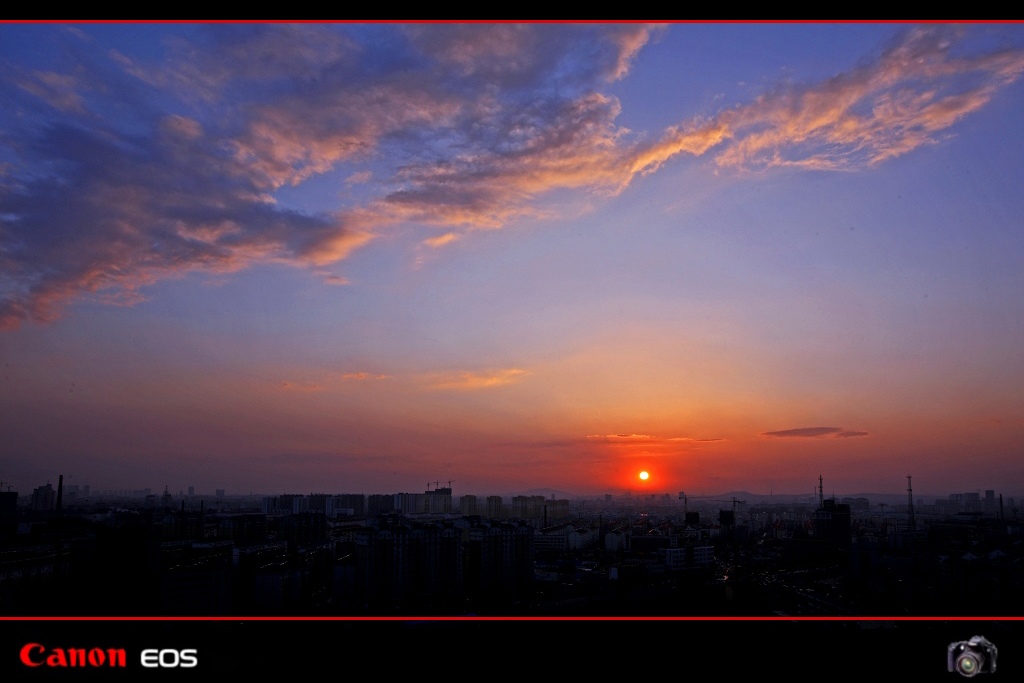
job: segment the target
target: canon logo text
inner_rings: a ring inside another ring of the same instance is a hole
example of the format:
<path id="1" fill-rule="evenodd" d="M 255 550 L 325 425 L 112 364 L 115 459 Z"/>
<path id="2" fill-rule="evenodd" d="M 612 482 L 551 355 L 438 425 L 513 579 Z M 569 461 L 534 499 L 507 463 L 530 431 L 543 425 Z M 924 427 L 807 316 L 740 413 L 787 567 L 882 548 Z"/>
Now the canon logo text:
<path id="1" fill-rule="evenodd" d="M 29 642 L 20 649 L 19 656 L 22 663 L 27 667 L 72 668 L 127 668 L 127 654 L 124 648 L 66 648 L 60 647 L 50 648 L 38 642 Z M 141 650 L 140 659 L 141 666 L 148 669 L 191 668 L 198 666 L 198 651 L 194 649 L 150 648 Z"/>
<path id="2" fill-rule="evenodd" d="M 92 648 L 55 648 L 49 649 L 39 643 L 28 643 L 21 648 L 20 653 L 21 662 L 25 665 L 31 667 L 47 666 L 52 668 L 97 667 L 122 668 L 126 667 L 126 653 L 124 649 L 111 648 L 105 649 L 96 647 Z"/>

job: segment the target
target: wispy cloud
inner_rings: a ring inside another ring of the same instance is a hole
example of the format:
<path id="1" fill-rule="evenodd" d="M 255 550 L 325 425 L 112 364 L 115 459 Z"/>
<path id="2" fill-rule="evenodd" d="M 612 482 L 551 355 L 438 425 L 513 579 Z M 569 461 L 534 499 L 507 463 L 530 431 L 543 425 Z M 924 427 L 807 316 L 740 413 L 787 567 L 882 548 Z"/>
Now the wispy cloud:
<path id="1" fill-rule="evenodd" d="M 763 170 L 778 167 L 849 170 L 872 166 L 943 139 L 957 120 L 981 108 L 1024 71 L 1024 52 L 1005 50 L 969 55 L 956 50 L 962 29 L 945 25 L 909 29 L 888 50 L 820 83 L 781 84 L 748 103 L 703 116 L 687 115 L 650 143 L 616 123 L 622 104 L 602 88 L 627 76 L 638 53 L 666 29 L 640 24 L 382 26 L 394 40 L 378 41 L 351 27 L 284 25 L 204 27 L 196 40 L 171 39 L 161 60 L 128 55 L 76 38 L 77 49 L 94 51 L 67 73 L 11 67 L 1 73 L 11 106 L 30 100 L 47 114 L 10 121 L 0 137 L 0 329 L 56 318 L 67 303 L 85 296 L 127 305 L 142 299 L 146 285 L 192 272 L 231 273 L 260 262 L 282 262 L 314 271 L 344 260 L 394 223 L 409 221 L 444 229 L 423 244 L 441 247 L 478 228 L 499 228 L 519 218 L 545 216 L 538 200 L 556 189 L 610 196 L 677 156 L 704 157 L 721 169 Z M 308 215 L 277 206 L 276 192 L 328 172 L 339 172 L 339 187 L 369 181 L 372 161 L 375 194 L 336 211 Z M 343 275 L 331 275 L 324 283 L 342 285 Z"/>
<path id="2" fill-rule="evenodd" d="M 449 232 L 439 236 L 425 239 L 423 244 L 436 248 L 446 245 L 459 239 L 460 236 L 455 233 Z"/>
<path id="3" fill-rule="evenodd" d="M 849 438 L 854 437 L 867 436 L 869 432 L 861 431 L 847 430 L 840 427 L 803 427 L 776 431 L 764 432 L 760 435 L 764 437 L 783 438 L 822 438 L 826 437 L 837 438 Z"/>
<path id="4" fill-rule="evenodd" d="M 327 370 L 301 373 L 316 379 L 309 379 L 296 372 L 299 379 L 292 378 L 281 380 L 274 379 L 270 384 L 273 389 L 281 391 L 304 393 L 314 393 L 338 391 L 345 385 L 353 383 L 368 383 L 393 379 L 392 375 L 387 374 L 359 371 L 341 373 Z"/>
<path id="5" fill-rule="evenodd" d="M 524 369 L 510 368 L 488 372 L 462 372 L 449 375 L 438 375 L 430 376 L 427 380 L 428 387 L 434 389 L 457 390 L 476 390 L 503 386 L 519 382 L 528 374 Z"/>
<path id="6" fill-rule="evenodd" d="M 725 441 L 721 438 L 697 438 L 681 436 L 669 437 L 661 437 L 649 434 L 622 433 L 618 434 L 601 434 L 587 435 L 585 439 L 603 441 L 610 444 L 634 444 L 657 445 L 673 445 L 681 442 L 698 443 L 708 443 Z"/>
<path id="7" fill-rule="evenodd" d="M 17 86 L 26 92 L 36 96 L 44 102 L 57 110 L 79 114 L 85 113 L 84 100 L 78 91 L 81 87 L 81 83 L 71 74 L 61 74 L 50 71 L 34 71 L 16 76 L 13 80 Z"/>
<path id="8" fill-rule="evenodd" d="M 387 374 L 360 372 L 349 372 L 341 375 L 341 379 L 344 381 L 366 381 L 390 379 L 392 376 Z"/>
<path id="9" fill-rule="evenodd" d="M 349 279 L 345 277 L 327 273 L 329 274 L 321 274 L 322 281 L 326 284 L 338 286 L 342 286 L 349 285 L 350 283 Z"/>
<path id="10" fill-rule="evenodd" d="M 354 173 L 346 178 L 345 181 L 348 184 L 359 184 L 368 182 L 372 177 L 372 172 L 368 171 L 363 171 Z"/>
<path id="11" fill-rule="evenodd" d="M 697 119 L 669 130 L 659 142 L 639 152 L 632 170 L 647 173 L 679 153 L 702 154 L 713 149 L 718 166 L 754 169 L 789 166 L 817 169 L 854 169 L 877 164 L 933 142 L 957 120 L 987 104 L 998 90 L 1018 79 L 1024 70 L 1024 52 L 1005 50 L 973 56 L 956 56 L 955 50 L 962 28 L 943 26 L 929 26 L 910 29 L 879 57 L 817 84 L 781 84 L 748 104 L 726 110 L 706 120 Z"/>

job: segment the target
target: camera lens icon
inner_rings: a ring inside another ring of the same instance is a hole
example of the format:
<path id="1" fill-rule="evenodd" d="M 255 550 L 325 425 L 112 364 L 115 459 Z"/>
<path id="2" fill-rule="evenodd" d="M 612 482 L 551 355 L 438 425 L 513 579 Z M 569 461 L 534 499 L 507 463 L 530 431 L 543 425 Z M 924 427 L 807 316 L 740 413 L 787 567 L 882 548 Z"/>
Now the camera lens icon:
<path id="1" fill-rule="evenodd" d="M 974 676 L 981 668 L 983 664 L 975 654 L 971 653 L 966 653 L 959 656 L 956 661 L 956 670 L 961 674 L 968 677 Z"/>
<path id="2" fill-rule="evenodd" d="M 972 677 L 980 673 L 993 673 L 996 669 L 996 661 L 997 651 L 996 646 L 982 636 L 975 636 L 969 640 L 951 643 L 948 648 L 948 670 L 951 672 L 955 671 L 965 677 Z"/>

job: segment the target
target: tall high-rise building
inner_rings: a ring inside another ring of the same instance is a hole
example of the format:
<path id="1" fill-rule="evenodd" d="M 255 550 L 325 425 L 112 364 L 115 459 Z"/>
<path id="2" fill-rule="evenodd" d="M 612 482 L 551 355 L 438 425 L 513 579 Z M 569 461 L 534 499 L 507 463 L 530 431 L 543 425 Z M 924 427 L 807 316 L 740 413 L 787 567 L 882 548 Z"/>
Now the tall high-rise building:
<path id="1" fill-rule="evenodd" d="M 364 517 L 366 508 L 364 494 L 342 494 L 335 496 L 328 501 L 327 513 L 329 518 L 333 518 L 340 516 Z"/>
<path id="2" fill-rule="evenodd" d="M 480 514 L 478 512 L 477 497 L 474 495 L 464 495 L 460 497 L 460 513 L 467 516 Z"/>
<path id="3" fill-rule="evenodd" d="M 387 494 L 371 494 L 367 496 L 366 506 L 367 504 L 367 515 L 370 517 L 375 517 L 381 514 L 389 513 L 395 509 L 394 502 L 394 496 Z"/>
<path id="4" fill-rule="evenodd" d="M 56 492 L 49 482 L 43 486 L 37 487 L 33 492 L 30 503 L 31 510 L 36 511 L 49 511 L 54 509 L 56 502 Z"/>
<path id="5" fill-rule="evenodd" d="M 848 504 L 837 503 L 834 498 L 822 500 L 822 506 L 814 512 L 814 538 L 833 542 L 842 548 L 849 548 L 852 540 L 851 510 Z"/>
<path id="6" fill-rule="evenodd" d="M 405 514 L 419 514 L 427 512 L 427 498 L 426 494 L 422 494 L 402 492 L 395 495 L 395 509 Z"/>
<path id="7" fill-rule="evenodd" d="M 986 490 L 983 502 L 983 512 L 987 515 L 995 515 L 998 507 L 994 490 Z"/>
<path id="8" fill-rule="evenodd" d="M 442 487 L 425 491 L 425 512 L 433 514 L 447 514 L 451 512 L 452 506 L 452 488 Z"/>

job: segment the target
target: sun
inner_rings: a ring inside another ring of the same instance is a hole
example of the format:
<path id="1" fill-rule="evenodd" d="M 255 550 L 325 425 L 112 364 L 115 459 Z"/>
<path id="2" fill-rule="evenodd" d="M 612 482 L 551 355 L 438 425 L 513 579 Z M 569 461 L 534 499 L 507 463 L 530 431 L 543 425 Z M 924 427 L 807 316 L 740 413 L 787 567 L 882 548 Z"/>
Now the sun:
<path id="1" fill-rule="evenodd" d="M 641 471 L 638 475 L 640 479 L 645 481 L 649 479 L 650 474 L 646 471 Z"/>

